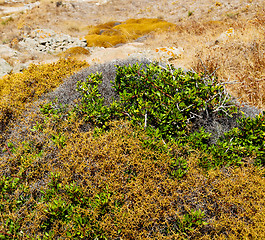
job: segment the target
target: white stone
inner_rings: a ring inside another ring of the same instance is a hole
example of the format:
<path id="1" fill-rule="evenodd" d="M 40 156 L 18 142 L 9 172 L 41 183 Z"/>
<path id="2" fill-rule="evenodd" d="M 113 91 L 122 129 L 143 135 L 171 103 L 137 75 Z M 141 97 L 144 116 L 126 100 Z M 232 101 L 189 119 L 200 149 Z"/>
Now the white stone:
<path id="1" fill-rule="evenodd" d="M 13 68 L 7 63 L 4 59 L 0 58 L 0 77 L 2 77 L 7 74 L 11 72 Z"/>
<path id="2" fill-rule="evenodd" d="M 233 28 L 229 28 L 228 30 L 223 33 L 216 39 L 215 44 L 216 44 L 228 41 L 228 40 L 233 38 L 235 36 L 235 32 Z"/>
<path id="3" fill-rule="evenodd" d="M 17 57 L 19 54 L 19 52 L 11 48 L 7 45 L 0 45 L 0 57 L 9 58 Z"/>

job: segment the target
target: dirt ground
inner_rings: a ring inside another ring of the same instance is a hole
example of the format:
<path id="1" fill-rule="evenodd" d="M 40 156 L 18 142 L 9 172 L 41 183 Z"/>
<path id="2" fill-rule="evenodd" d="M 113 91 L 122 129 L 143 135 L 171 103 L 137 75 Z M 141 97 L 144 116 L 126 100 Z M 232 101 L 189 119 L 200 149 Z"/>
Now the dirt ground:
<path id="1" fill-rule="evenodd" d="M 36 2 L 26 0 L 10 1 L 6 1 L 0 0 L 0 15 L 2 18 L 0 28 L 0 42 L 12 44 L 13 39 L 19 39 L 26 33 L 33 29 L 41 28 L 50 29 L 77 37 L 82 37 L 87 33 L 89 25 L 94 25 L 111 21 L 124 21 L 131 18 L 159 18 L 176 24 L 187 31 L 193 30 L 191 24 L 212 22 L 222 26 L 228 23 L 232 25 L 237 22 L 238 18 L 249 20 L 253 18 L 264 4 L 262 0 L 234 0 L 230 1 L 196 0 L 179 1 L 169 0 L 153 0 L 155 1 L 145 0 L 138 1 L 130 0 L 92 0 L 60 1 L 41 0 L 37 6 Z M 157 36 L 155 42 L 159 42 L 159 39 L 163 39 L 163 46 L 172 45 L 170 38 L 176 37 L 175 42 L 177 46 L 179 36 L 164 36 Z M 210 30 L 207 34 L 200 37 L 205 40 L 212 40 L 209 35 L 217 35 L 215 28 Z M 153 42 L 154 38 L 145 42 L 148 45 Z M 32 9 L 27 10 L 25 9 L 30 8 L 30 4 L 36 4 Z M 157 43 L 160 47 L 162 44 Z M 194 45 L 194 40 L 191 44 Z"/>

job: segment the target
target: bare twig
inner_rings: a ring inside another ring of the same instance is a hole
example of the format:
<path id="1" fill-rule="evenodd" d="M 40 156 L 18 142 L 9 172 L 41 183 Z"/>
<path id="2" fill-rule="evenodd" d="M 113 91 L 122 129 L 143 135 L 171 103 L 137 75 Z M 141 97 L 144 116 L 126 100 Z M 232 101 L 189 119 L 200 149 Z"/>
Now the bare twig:
<path id="1" fill-rule="evenodd" d="M 184 109 L 180 110 L 180 112 L 182 112 L 195 105 L 193 104 L 190 105 Z"/>
<path id="2" fill-rule="evenodd" d="M 207 118 L 209 118 L 209 114 L 207 108 L 207 104 L 205 104 L 205 109 L 207 116 Z"/>
<path id="3" fill-rule="evenodd" d="M 126 112 L 121 112 L 125 115 L 127 115 L 131 120 L 131 116 Z"/>
<path id="4" fill-rule="evenodd" d="M 234 137 L 232 137 L 229 142 L 230 144 L 226 151 L 225 152 L 225 153 L 229 150 L 232 145 L 232 141 Z"/>
<path id="5" fill-rule="evenodd" d="M 177 109 L 181 112 L 180 108 L 179 107 L 178 103 L 176 103 Z"/>
<path id="6" fill-rule="evenodd" d="M 170 72 L 174 81 L 175 81 L 175 77 L 171 66 L 169 63 L 168 65 L 170 69 Z"/>
<path id="7" fill-rule="evenodd" d="M 144 129 L 146 129 L 147 125 L 147 111 L 146 109 L 145 118 L 144 125 Z"/>
<path id="8" fill-rule="evenodd" d="M 7 144 L 5 144 L 5 147 L 9 154 L 10 156 L 11 154 L 11 153 Z"/>
<path id="9" fill-rule="evenodd" d="M 221 67 L 217 67 L 209 76 L 210 77 L 216 73 L 216 71 Z"/>
<path id="10" fill-rule="evenodd" d="M 206 103 L 210 102 L 212 100 L 218 95 L 220 95 L 220 93 L 218 93 L 213 96 L 213 97 L 206 101 Z"/>
<path id="11" fill-rule="evenodd" d="M 199 115 L 192 112 L 190 113 L 193 114 L 193 115 L 198 117 L 202 119 L 203 117 Z"/>
<path id="12" fill-rule="evenodd" d="M 207 73 L 207 68 L 204 64 L 200 57 L 197 58 L 200 60 L 200 61 L 204 69 L 205 73 Z"/>

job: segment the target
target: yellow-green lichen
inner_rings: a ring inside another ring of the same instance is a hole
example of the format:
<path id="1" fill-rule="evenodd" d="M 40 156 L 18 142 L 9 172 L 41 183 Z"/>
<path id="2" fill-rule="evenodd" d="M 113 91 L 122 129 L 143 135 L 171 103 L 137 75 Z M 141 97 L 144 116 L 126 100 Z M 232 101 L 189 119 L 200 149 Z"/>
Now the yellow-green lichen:
<path id="1" fill-rule="evenodd" d="M 89 65 L 87 63 L 75 60 L 67 59 L 61 59 L 57 62 L 53 63 L 38 65 L 31 65 L 21 73 L 7 75 L 0 79 L 0 131 L 3 131 L 7 126 L 9 122 L 21 114 L 26 105 L 38 99 L 41 95 L 46 93 L 59 86 L 62 82 L 65 77 L 70 75 L 84 67 Z"/>
<path id="2" fill-rule="evenodd" d="M 121 43 L 125 43 L 134 40 L 151 32 L 156 32 L 165 31 L 170 29 L 174 29 L 176 25 L 163 20 L 157 19 L 151 19 L 144 18 L 140 19 L 130 19 L 120 24 L 116 22 L 110 22 L 105 24 L 101 24 L 91 28 L 88 35 L 84 38 L 87 40 L 87 46 L 92 47 L 92 46 L 105 47 L 111 47 Z"/>

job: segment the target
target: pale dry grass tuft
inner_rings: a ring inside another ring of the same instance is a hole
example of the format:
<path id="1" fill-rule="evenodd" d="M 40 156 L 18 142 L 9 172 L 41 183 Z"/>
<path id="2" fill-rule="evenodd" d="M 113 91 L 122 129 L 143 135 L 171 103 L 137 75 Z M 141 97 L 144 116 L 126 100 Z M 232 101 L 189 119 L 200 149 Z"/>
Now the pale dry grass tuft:
<path id="1" fill-rule="evenodd" d="M 264 89 L 265 85 L 265 38 L 263 33 L 265 24 L 264 17 L 260 18 L 258 17 L 253 21 L 241 22 L 235 30 L 235 37 L 225 42 L 201 50 L 198 54 L 199 60 L 196 61 L 194 68 L 198 71 L 202 71 L 203 67 L 199 67 L 201 60 L 209 68 L 218 68 L 217 72 L 218 76 L 226 82 L 228 81 L 232 82 L 236 81 L 238 83 L 229 85 L 228 86 L 229 91 L 242 102 L 246 102 L 260 108 L 264 109 L 265 105 Z"/>

